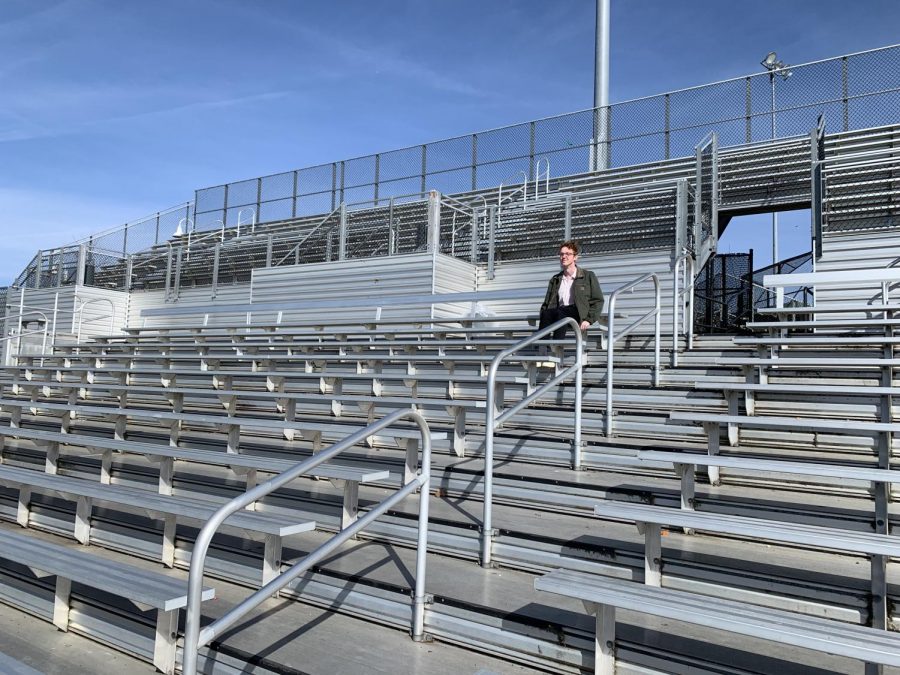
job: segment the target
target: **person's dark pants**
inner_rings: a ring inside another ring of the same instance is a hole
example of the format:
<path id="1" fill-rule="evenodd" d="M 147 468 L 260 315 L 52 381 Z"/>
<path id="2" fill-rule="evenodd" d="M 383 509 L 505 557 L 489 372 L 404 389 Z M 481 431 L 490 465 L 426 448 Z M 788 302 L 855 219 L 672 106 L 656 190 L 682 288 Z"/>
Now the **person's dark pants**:
<path id="1" fill-rule="evenodd" d="M 539 329 L 549 326 L 566 317 L 574 318 L 578 323 L 579 319 L 577 308 L 574 304 L 571 305 L 553 308 L 549 308 L 541 311 L 540 318 Z M 555 339 L 563 339 L 570 325 L 566 324 L 553 332 L 552 337 Z"/>

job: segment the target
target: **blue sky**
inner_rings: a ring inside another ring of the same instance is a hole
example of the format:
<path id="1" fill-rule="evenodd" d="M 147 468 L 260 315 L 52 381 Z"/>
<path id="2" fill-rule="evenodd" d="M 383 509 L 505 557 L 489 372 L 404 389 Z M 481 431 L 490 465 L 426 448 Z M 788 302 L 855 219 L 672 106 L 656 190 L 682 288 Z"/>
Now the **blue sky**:
<path id="1" fill-rule="evenodd" d="M 409 145 L 587 107 L 592 104 L 594 0 L 387 0 L 373 1 L 226 0 L 3 0 L 0 6 L 0 200 L 3 265 L 0 285 L 10 282 L 38 249 L 61 245 L 192 198 L 194 189 Z M 757 2 L 612 0 L 611 102 L 761 71 L 758 60 L 771 49 L 788 62 L 797 63 L 897 43 L 900 3 L 895 0 Z M 793 220 L 782 217 L 784 232 L 806 229 L 806 216 Z M 767 216 L 742 227 L 768 229 Z M 798 246 L 787 240 L 781 245 L 785 256 Z M 724 242 L 739 251 L 742 241 Z"/>

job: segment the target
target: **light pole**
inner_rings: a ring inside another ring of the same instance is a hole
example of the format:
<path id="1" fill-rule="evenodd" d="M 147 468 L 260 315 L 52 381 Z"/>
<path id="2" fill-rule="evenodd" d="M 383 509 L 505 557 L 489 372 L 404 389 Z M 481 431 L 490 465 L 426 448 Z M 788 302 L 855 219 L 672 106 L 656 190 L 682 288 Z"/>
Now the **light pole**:
<path id="1" fill-rule="evenodd" d="M 593 129 L 594 143 L 592 153 L 591 170 L 609 169 L 610 150 L 609 145 L 609 98 L 609 42 L 610 20 L 610 0 L 597 0 L 595 36 L 595 64 Z"/>
<path id="2" fill-rule="evenodd" d="M 776 117 L 775 80 L 776 74 L 781 76 L 782 80 L 787 80 L 791 76 L 792 72 L 788 64 L 778 60 L 776 52 L 773 51 L 767 54 L 765 58 L 760 62 L 763 67 L 766 68 L 769 74 L 771 97 L 771 138 L 774 142 L 776 135 Z M 778 259 L 778 225 L 777 212 L 772 212 L 772 263 L 774 266 Z"/>

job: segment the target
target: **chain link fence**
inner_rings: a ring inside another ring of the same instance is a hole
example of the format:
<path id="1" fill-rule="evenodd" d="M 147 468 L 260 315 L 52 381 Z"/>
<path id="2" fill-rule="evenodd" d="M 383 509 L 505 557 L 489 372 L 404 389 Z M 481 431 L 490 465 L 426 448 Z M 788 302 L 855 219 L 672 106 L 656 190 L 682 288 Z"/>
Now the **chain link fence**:
<path id="1" fill-rule="evenodd" d="M 776 307 L 776 296 L 774 290 L 770 290 L 763 286 L 763 280 L 766 275 L 778 274 L 807 273 L 813 271 L 813 252 L 809 251 L 775 263 L 766 267 L 753 271 L 752 279 L 753 287 L 753 309 Z M 814 296 L 813 289 L 807 286 L 784 287 L 784 306 L 810 306 L 814 304 Z"/>
<path id="2" fill-rule="evenodd" d="M 370 202 L 376 206 L 391 196 L 410 195 L 420 199 L 428 189 L 453 194 L 493 187 L 523 174 L 534 179 L 538 160 L 549 162 L 554 177 L 592 171 L 596 157 L 607 157 L 612 168 L 693 155 L 695 146 L 711 131 L 717 132 L 720 146 L 730 146 L 809 134 L 819 115 L 824 115 L 830 132 L 867 128 L 896 122 L 900 99 L 900 46 L 893 46 L 653 96 L 610 105 L 608 110 L 586 110 L 400 149 L 199 190 L 196 194 L 196 228 L 202 230 L 235 225 L 255 214 L 259 223 L 327 212 L 341 203 Z M 602 144 L 597 141 L 600 115 L 606 115 L 609 137 Z"/>
<path id="3" fill-rule="evenodd" d="M 610 105 L 607 109 L 581 111 L 370 155 L 197 190 L 194 200 L 80 241 L 96 253 L 95 283 L 108 287 L 123 287 L 126 273 L 124 257 L 149 251 L 133 258 L 134 270 L 148 275 L 149 288 L 166 277 L 159 260 L 167 260 L 169 244 L 184 244 L 178 235 L 197 236 L 222 230 L 222 247 L 238 232 L 255 234 L 260 224 L 286 223 L 282 236 L 295 237 L 306 217 L 313 222 L 344 204 L 347 210 L 345 256 L 358 257 L 420 250 L 425 243 L 423 198 L 430 189 L 454 195 L 503 185 L 513 187 L 545 170 L 556 177 L 584 173 L 602 166 L 600 160 L 614 168 L 691 156 L 700 140 L 714 130 L 722 147 L 807 135 L 819 115 L 824 115 L 830 133 L 896 123 L 900 106 L 900 46 L 893 46 Z M 543 248 L 542 239 L 557 241 L 561 218 L 558 211 L 548 212 L 545 226 L 515 236 L 516 213 L 500 214 L 495 235 L 511 239 L 502 255 L 531 257 Z M 14 284 L 31 287 L 73 282 L 68 248 L 40 252 Z M 460 220 L 441 223 L 441 249 L 459 257 L 482 259 L 488 217 L 482 213 L 475 229 Z M 798 169 L 789 186 L 772 186 L 768 178 L 734 186 L 723 177 L 722 196 L 728 203 L 771 194 L 784 201 L 808 189 L 808 169 Z M 249 278 L 249 270 L 279 256 L 260 244 L 249 252 L 221 251 L 221 269 L 230 279 Z M 300 261 L 337 258 L 337 229 L 318 232 Z M 572 213 L 572 236 L 597 225 L 597 215 Z M 893 214 L 884 210 L 853 218 L 855 223 L 882 223 Z M 512 239 L 534 237 L 534 246 L 516 248 Z M 789 158 L 804 153 L 801 146 L 784 150 Z M 600 226 L 616 229 L 616 216 L 610 216 Z M 895 181 L 894 170 L 876 179 Z M 670 235 L 663 231 L 654 235 L 661 242 Z M 829 226 L 835 228 L 839 219 L 832 215 Z M 397 211 L 397 205 L 422 204 Z M 203 259 L 199 254 L 192 266 L 197 267 Z M 607 241 L 625 241 L 619 235 Z M 597 138 L 602 128 L 609 135 Z M 866 214 L 867 204 L 856 210 Z"/>

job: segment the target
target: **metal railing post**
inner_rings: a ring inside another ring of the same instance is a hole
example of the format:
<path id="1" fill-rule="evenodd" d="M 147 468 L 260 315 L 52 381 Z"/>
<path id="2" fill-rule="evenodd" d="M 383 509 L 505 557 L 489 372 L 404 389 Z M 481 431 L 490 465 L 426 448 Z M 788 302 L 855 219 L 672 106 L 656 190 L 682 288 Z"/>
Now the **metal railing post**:
<path id="1" fill-rule="evenodd" d="M 650 272 L 618 288 L 611 294 L 607 303 L 607 363 L 605 435 L 611 438 L 613 430 L 613 395 L 614 373 L 614 346 L 616 341 L 628 335 L 652 315 L 655 319 L 654 336 L 655 341 L 654 356 L 654 371 L 653 382 L 654 386 L 659 386 L 660 368 L 661 289 L 658 274 Z M 653 280 L 655 292 L 655 305 L 653 309 L 637 319 L 617 336 L 615 332 L 615 306 L 619 295 L 624 291 L 632 289 L 646 280 Z"/>

